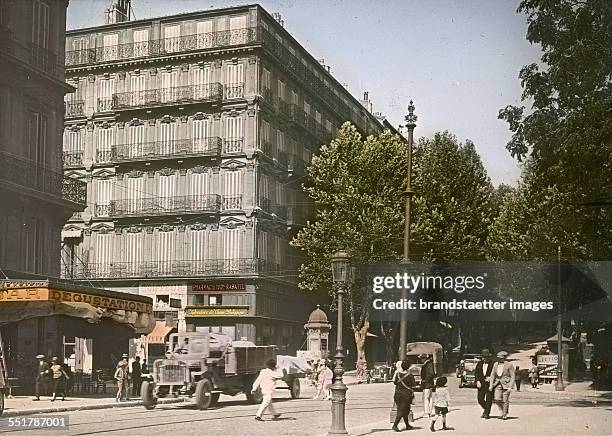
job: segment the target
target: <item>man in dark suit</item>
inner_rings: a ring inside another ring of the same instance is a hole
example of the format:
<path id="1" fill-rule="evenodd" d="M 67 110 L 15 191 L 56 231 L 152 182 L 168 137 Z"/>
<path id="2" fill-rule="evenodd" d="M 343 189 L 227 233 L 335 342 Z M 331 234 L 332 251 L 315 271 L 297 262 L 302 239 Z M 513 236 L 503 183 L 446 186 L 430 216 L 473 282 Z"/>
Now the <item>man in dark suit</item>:
<path id="1" fill-rule="evenodd" d="M 45 360 L 45 355 L 41 354 L 36 356 L 37 361 L 38 359 L 37 369 L 35 391 L 35 397 L 32 401 L 40 401 L 40 395 L 44 393 L 48 390 L 49 372 L 50 368 L 48 363 Z"/>
<path id="2" fill-rule="evenodd" d="M 493 399 L 493 393 L 490 389 L 491 372 L 493 368 L 492 355 L 488 349 L 483 349 L 481 353 L 483 358 L 477 365 L 475 369 L 475 374 L 477 389 L 477 401 L 484 410 L 480 418 L 488 419 L 489 417 Z"/>

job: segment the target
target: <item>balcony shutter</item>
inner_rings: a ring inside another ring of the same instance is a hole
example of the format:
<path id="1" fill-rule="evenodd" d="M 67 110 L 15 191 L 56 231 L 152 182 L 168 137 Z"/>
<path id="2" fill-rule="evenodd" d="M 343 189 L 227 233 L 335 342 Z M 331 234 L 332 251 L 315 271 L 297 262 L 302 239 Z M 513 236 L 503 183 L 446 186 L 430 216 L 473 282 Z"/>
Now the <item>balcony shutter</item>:
<path id="1" fill-rule="evenodd" d="M 117 49 L 118 43 L 118 34 L 107 34 L 103 36 L 103 60 L 112 60 L 117 59 L 118 55 Z"/>
<path id="2" fill-rule="evenodd" d="M 190 259 L 196 261 L 203 261 L 209 259 L 209 231 L 205 229 L 199 230 L 191 229 L 190 234 Z M 194 267 L 198 271 L 202 271 L 203 269 L 201 265 Z"/>
<path id="3" fill-rule="evenodd" d="M 109 212 L 108 206 L 112 199 L 112 194 L 113 180 L 109 178 L 107 179 L 96 179 L 95 188 L 96 192 L 95 205 L 96 209 L 95 214 L 97 216 L 108 216 Z"/>
<path id="4" fill-rule="evenodd" d="M 160 205 L 163 210 L 172 210 L 173 206 L 172 202 L 175 200 L 176 192 L 176 175 L 158 175 L 158 197 L 162 200 Z"/>
<path id="5" fill-rule="evenodd" d="M 242 172 L 238 170 L 226 171 L 224 175 L 224 209 L 242 209 Z"/>
<path id="6" fill-rule="evenodd" d="M 225 121 L 225 138 L 229 140 L 234 140 L 243 139 L 244 134 L 243 133 L 243 121 L 242 117 L 227 117 Z"/>
<path id="7" fill-rule="evenodd" d="M 81 131 L 75 131 L 69 130 L 65 131 L 64 144 L 64 151 L 69 152 L 82 152 L 84 148 L 83 137 Z"/>
<path id="8" fill-rule="evenodd" d="M 143 259 L 142 255 L 143 235 L 140 231 L 136 233 L 129 233 L 125 234 L 125 244 L 124 251 L 126 258 L 127 266 L 126 270 L 127 274 L 132 276 L 138 274 L 140 272 L 140 267 Z"/>
<path id="9" fill-rule="evenodd" d="M 175 236 L 173 231 L 158 231 L 157 236 L 157 254 L 156 259 L 159 263 L 158 272 L 165 275 L 172 273 L 172 264 L 175 259 Z"/>
<path id="10" fill-rule="evenodd" d="M 180 50 L 180 25 L 176 25 L 172 26 L 167 26 L 164 28 L 165 48 L 166 52 L 175 52 Z"/>
<path id="11" fill-rule="evenodd" d="M 243 98 L 244 74 L 244 68 L 243 64 L 239 64 L 235 65 L 231 64 L 227 66 L 226 75 L 226 98 L 230 99 L 233 98 Z"/>
<path id="12" fill-rule="evenodd" d="M 192 127 L 192 131 L 193 151 L 198 152 L 207 151 L 207 142 L 209 135 L 209 128 L 210 128 L 208 119 L 203 119 L 201 120 L 193 120 Z"/>
<path id="13" fill-rule="evenodd" d="M 239 269 L 240 250 L 241 246 L 241 229 L 229 229 L 225 228 L 223 232 L 224 263 L 224 272 L 237 272 Z"/>
<path id="14" fill-rule="evenodd" d="M 209 98 L 211 95 L 211 86 L 210 88 L 211 78 L 210 70 L 209 66 L 204 68 L 195 68 L 193 71 L 193 82 L 194 98 L 196 99 Z"/>
<path id="15" fill-rule="evenodd" d="M 174 122 L 167 123 L 163 121 L 160 125 L 160 150 L 162 154 L 169 155 L 174 153 L 176 142 L 176 123 Z"/>
<path id="16" fill-rule="evenodd" d="M 209 48 L 213 46 L 213 20 L 208 20 L 196 23 L 197 43 L 197 48 Z"/>
<path id="17" fill-rule="evenodd" d="M 134 52 L 133 50 L 134 57 L 141 57 L 149 55 L 149 33 L 148 29 L 143 29 L 141 30 L 135 30 L 133 34 Z"/>
<path id="18" fill-rule="evenodd" d="M 175 101 L 179 96 L 174 94 L 176 94 L 177 79 L 177 72 L 164 72 L 161 77 L 161 81 L 162 93 L 161 97 L 163 102 L 168 102 Z"/>
<path id="19" fill-rule="evenodd" d="M 98 111 L 103 111 L 110 110 L 110 102 L 112 101 L 112 97 L 115 91 L 115 80 L 112 78 L 108 79 L 103 79 L 98 82 Z"/>
<path id="20" fill-rule="evenodd" d="M 101 275 L 108 276 L 110 264 L 113 260 L 112 253 L 112 233 L 95 233 L 94 242 L 94 262 L 98 265 L 97 269 Z"/>
<path id="21" fill-rule="evenodd" d="M 145 197 L 144 188 L 144 179 L 141 177 L 127 177 L 127 187 L 126 192 L 121 196 L 126 200 L 127 204 L 125 208 L 127 212 L 132 213 L 138 211 L 142 211 L 143 205 L 142 199 Z"/>
<path id="22" fill-rule="evenodd" d="M 246 32 L 247 24 L 247 17 L 243 15 L 244 16 L 230 17 L 229 21 L 230 35 L 230 45 L 245 44 L 247 41 L 247 36 Z"/>
<path id="23" fill-rule="evenodd" d="M 32 43 L 43 48 L 48 48 L 49 42 L 49 6 L 45 3 L 39 0 L 34 0 L 32 3 L 33 12 L 32 21 Z"/>

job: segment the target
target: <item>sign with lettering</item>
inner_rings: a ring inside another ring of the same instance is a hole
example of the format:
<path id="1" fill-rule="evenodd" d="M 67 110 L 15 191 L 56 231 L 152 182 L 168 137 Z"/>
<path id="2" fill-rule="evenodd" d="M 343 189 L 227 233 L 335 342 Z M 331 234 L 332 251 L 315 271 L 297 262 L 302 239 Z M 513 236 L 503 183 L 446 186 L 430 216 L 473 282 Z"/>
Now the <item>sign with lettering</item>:
<path id="1" fill-rule="evenodd" d="M 192 286 L 192 292 L 208 292 L 231 291 L 246 291 L 246 284 L 242 283 L 193 283 Z"/>
<path id="2" fill-rule="evenodd" d="M 186 317 L 216 317 L 239 316 L 243 316 L 248 315 L 249 307 L 247 306 L 202 306 L 198 307 L 187 307 L 185 313 Z"/>

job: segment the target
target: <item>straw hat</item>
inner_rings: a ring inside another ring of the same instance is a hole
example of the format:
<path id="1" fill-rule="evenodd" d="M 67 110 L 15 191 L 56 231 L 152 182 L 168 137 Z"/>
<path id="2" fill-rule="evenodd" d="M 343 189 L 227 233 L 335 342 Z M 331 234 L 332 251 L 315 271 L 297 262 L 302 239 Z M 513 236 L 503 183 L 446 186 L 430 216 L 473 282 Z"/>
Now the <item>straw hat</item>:
<path id="1" fill-rule="evenodd" d="M 45 358 L 45 355 L 44 354 L 40 354 L 36 356 L 36 360 L 37 359 L 41 360 Z"/>
<path id="2" fill-rule="evenodd" d="M 509 354 L 509 353 L 505 351 L 501 351 L 497 353 L 497 357 L 503 359 L 505 359 Z"/>

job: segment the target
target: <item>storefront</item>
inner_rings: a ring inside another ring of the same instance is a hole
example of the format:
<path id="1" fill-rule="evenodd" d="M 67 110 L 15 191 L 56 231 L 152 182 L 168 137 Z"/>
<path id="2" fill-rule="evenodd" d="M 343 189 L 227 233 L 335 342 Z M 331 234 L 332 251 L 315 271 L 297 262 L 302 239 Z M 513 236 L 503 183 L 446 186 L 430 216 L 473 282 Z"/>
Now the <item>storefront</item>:
<path id="1" fill-rule="evenodd" d="M 130 339 L 151 332 L 155 326 L 151 299 L 147 297 L 46 280 L 2 280 L 0 284 L 0 326 L 9 374 L 21 388 L 28 392 L 32 387 L 37 363 L 35 358 L 36 354 L 44 354 L 49 358 L 55 356 L 70 366 L 75 373 L 92 374 L 97 371 L 112 372 L 122 354 L 128 352 Z"/>

